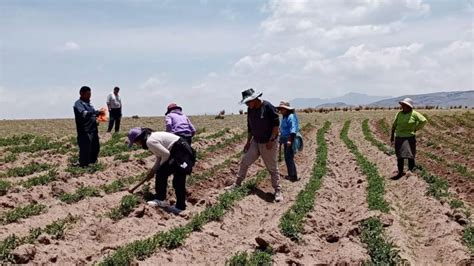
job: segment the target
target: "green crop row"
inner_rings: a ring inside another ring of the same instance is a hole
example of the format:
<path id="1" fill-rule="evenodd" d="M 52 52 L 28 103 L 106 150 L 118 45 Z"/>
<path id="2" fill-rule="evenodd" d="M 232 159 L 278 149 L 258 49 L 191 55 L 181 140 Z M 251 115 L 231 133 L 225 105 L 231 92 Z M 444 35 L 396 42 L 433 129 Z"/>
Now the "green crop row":
<path id="1" fill-rule="evenodd" d="M 0 224 L 4 224 L 3 225 L 12 223 L 24 218 L 41 214 L 46 207 L 45 205 L 33 203 L 22 207 L 18 207 L 4 213 L 0 218 Z"/>
<path id="2" fill-rule="evenodd" d="M 120 153 L 121 154 L 116 154 L 114 157 L 114 161 L 128 162 L 130 159 L 130 154 Z"/>
<path id="3" fill-rule="evenodd" d="M 198 151 L 197 153 L 197 157 L 199 158 L 203 158 L 207 156 L 208 154 L 224 148 L 232 144 L 241 140 L 246 136 L 247 136 L 247 132 L 243 132 L 243 133 L 233 135 L 231 138 L 224 139 L 223 141 L 213 145 L 211 145 L 202 151 Z"/>
<path id="4" fill-rule="evenodd" d="M 94 187 L 86 186 L 81 186 L 73 193 L 63 193 L 59 196 L 59 200 L 68 204 L 74 203 L 82 200 L 89 197 L 100 197 L 100 193 L 98 189 Z"/>
<path id="5" fill-rule="evenodd" d="M 2 196 L 6 194 L 11 187 L 11 183 L 10 182 L 6 180 L 0 179 L 0 196 Z"/>
<path id="6" fill-rule="evenodd" d="M 362 123 L 362 128 L 365 139 L 370 142 L 375 146 L 381 151 L 382 151 L 388 155 L 392 155 L 396 153 L 395 152 L 393 148 L 391 148 L 387 147 L 384 143 L 379 141 L 373 136 L 371 131 L 369 127 L 369 122 L 368 124 L 369 119 L 365 119 Z"/>
<path id="7" fill-rule="evenodd" d="M 470 251 L 472 256 L 474 256 L 474 226 L 471 225 L 471 226 L 465 228 L 463 232 L 463 236 L 462 239 L 464 244 L 468 247 Z"/>
<path id="8" fill-rule="evenodd" d="M 23 167 L 18 167 L 12 168 L 7 170 L 7 176 L 14 177 L 20 177 L 27 176 L 32 174 L 50 169 L 52 166 L 48 164 L 33 162 Z"/>
<path id="9" fill-rule="evenodd" d="M 233 160 L 241 157 L 242 153 L 243 152 L 238 152 L 223 162 L 217 165 L 216 165 L 200 174 L 193 174 L 188 177 L 190 178 L 187 178 L 186 182 L 188 185 L 192 185 L 200 181 L 200 180 L 204 180 L 214 175 L 215 175 L 216 172 L 221 170 L 229 166 Z"/>
<path id="10" fill-rule="evenodd" d="M 29 188 L 34 186 L 45 185 L 57 179 L 58 174 L 57 170 L 53 169 L 54 170 L 51 170 L 46 174 L 40 176 L 34 177 L 32 177 L 24 181 L 19 182 L 20 185 L 26 188 Z"/>
<path id="11" fill-rule="evenodd" d="M 16 263 L 14 256 L 11 253 L 15 248 L 24 244 L 33 244 L 40 235 L 44 233 L 49 235 L 55 239 L 62 239 L 66 230 L 68 226 L 76 222 L 79 218 L 69 215 L 64 219 L 59 219 L 48 225 L 44 228 L 35 228 L 31 229 L 28 235 L 23 237 L 19 237 L 14 234 L 8 236 L 7 238 L 0 242 L 0 264 L 7 263 Z"/>
<path id="12" fill-rule="evenodd" d="M 13 153 L 19 153 L 23 152 L 30 153 L 34 153 L 39 151 L 54 150 L 58 153 L 66 153 L 67 149 L 64 148 L 62 143 L 60 142 L 53 142 L 50 138 L 46 137 L 42 137 L 36 136 L 38 137 L 35 137 L 32 143 L 24 145 L 11 146 L 6 149 L 6 151 L 9 151 Z"/>
<path id="13" fill-rule="evenodd" d="M 18 159 L 18 155 L 14 153 L 9 153 L 5 155 L 1 161 L 5 163 L 10 163 L 16 161 Z"/>
<path id="14" fill-rule="evenodd" d="M 295 202 L 287 212 L 281 217 L 279 227 L 282 234 L 294 241 L 298 241 L 303 228 L 303 222 L 304 218 L 309 211 L 313 209 L 316 191 L 320 188 L 323 176 L 326 174 L 327 168 L 327 144 L 324 137 L 330 126 L 330 122 L 326 121 L 323 127 L 320 128 L 317 133 L 317 141 L 318 147 L 316 153 L 316 159 L 313 168 L 311 178 L 303 190 L 298 194 Z"/>
<path id="15" fill-rule="evenodd" d="M 360 153 L 356 145 L 349 139 L 348 134 L 349 129 L 350 125 L 350 120 L 345 122 L 345 123 L 340 133 L 340 137 L 349 149 L 355 156 L 358 164 L 361 168 L 362 172 L 366 175 L 368 181 L 367 192 L 367 198 L 369 209 L 374 210 L 379 210 L 383 212 L 389 212 L 389 204 L 384 198 L 385 189 L 384 184 L 384 179 L 378 172 L 376 165 L 367 160 L 364 155 Z"/>
<path id="16" fill-rule="evenodd" d="M 225 128 L 221 130 L 220 130 L 217 132 L 212 134 L 205 137 L 205 139 L 214 139 L 219 138 L 223 136 L 227 133 L 230 132 L 230 128 Z"/>
<path id="17" fill-rule="evenodd" d="M 98 265 L 129 265 L 134 258 L 142 260 L 154 253 L 156 249 L 160 247 L 164 248 L 171 249 L 181 246 L 190 233 L 194 231 L 198 231 L 202 229 L 203 225 L 211 221 L 215 221 L 220 220 L 227 210 L 233 206 L 238 201 L 247 196 L 256 185 L 261 182 L 266 175 L 266 171 L 262 170 L 257 173 L 255 178 L 246 182 L 242 186 L 235 190 L 226 192 L 220 195 L 216 204 L 208 207 L 203 211 L 195 216 L 185 225 L 173 228 L 165 232 L 160 232 L 147 239 L 135 241 L 118 248 L 114 253 L 107 257 Z"/>
<path id="18" fill-rule="evenodd" d="M 86 167 L 74 166 L 69 166 L 64 170 L 67 172 L 71 174 L 73 175 L 71 176 L 77 176 L 82 175 L 87 173 L 91 174 L 96 172 L 104 170 L 107 167 L 103 164 L 98 162 L 99 163 L 92 164 Z"/>
<path id="19" fill-rule="evenodd" d="M 386 119 L 384 118 L 383 118 L 379 120 L 378 119 L 377 124 L 378 126 L 384 135 L 389 136 L 390 136 L 391 132 L 388 124 L 387 123 Z"/>
<path id="20" fill-rule="evenodd" d="M 383 226 L 378 218 L 372 217 L 362 222 L 361 227 L 361 241 L 367 245 L 367 249 L 368 253 L 371 258 L 371 263 L 366 263 L 366 265 L 399 265 L 402 261 L 400 256 L 399 251 L 395 245 L 391 241 L 387 241 L 386 237 L 383 231 Z"/>
<path id="21" fill-rule="evenodd" d="M 108 184 L 101 186 L 101 189 L 107 194 L 109 194 L 124 190 L 127 186 L 132 184 L 141 180 L 145 177 L 146 173 L 146 172 L 140 174 L 128 177 L 122 178 L 115 180 Z"/>
<path id="22" fill-rule="evenodd" d="M 35 139 L 35 136 L 31 134 L 27 134 L 23 135 L 19 135 L 21 136 L 16 135 L 11 137 L 1 138 L 0 139 L 0 147 L 5 146 L 10 146 L 25 145 L 30 144 L 33 139 Z"/>
<path id="23" fill-rule="evenodd" d="M 268 266 L 272 265 L 272 256 L 274 252 L 270 247 L 265 250 L 256 250 L 251 253 L 245 251 L 237 253 L 227 260 L 225 264 L 227 266 Z"/>

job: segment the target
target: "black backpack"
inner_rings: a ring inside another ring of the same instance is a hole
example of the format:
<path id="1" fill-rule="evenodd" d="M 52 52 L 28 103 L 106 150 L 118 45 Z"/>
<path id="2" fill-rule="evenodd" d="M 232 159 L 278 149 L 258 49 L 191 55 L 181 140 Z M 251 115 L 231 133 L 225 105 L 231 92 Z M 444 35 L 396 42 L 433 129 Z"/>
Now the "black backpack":
<path id="1" fill-rule="evenodd" d="M 188 175 L 192 173 L 192 169 L 196 162 L 196 153 L 194 149 L 184 140 L 180 139 L 174 145 L 171 152 L 171 157 L 170 162 L 176 171 L 183 174 Z"/>

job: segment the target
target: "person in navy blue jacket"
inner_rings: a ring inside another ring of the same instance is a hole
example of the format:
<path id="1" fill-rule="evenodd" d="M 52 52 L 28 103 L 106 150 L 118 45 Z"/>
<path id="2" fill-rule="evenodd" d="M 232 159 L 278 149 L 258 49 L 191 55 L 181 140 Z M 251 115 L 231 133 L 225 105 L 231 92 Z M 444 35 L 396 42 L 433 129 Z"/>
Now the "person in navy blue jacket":
<path id="1" fill-rule="evenodd" d="M 103 111 L 95 110 L 93 106 L 90 104 L 91 92 L 90 87 L 84 86 L 79 90 L 80 98 L 75 103 L 73 108 L 74 112 L 77 132 L 77 140 L 79 148 L 79 166 L 86 167 L 90 164 L 96 163 L 97 161 L 100 148 L 98 132 L 98 123 L 96 119 L 98 115 L 103 115 Z"/>

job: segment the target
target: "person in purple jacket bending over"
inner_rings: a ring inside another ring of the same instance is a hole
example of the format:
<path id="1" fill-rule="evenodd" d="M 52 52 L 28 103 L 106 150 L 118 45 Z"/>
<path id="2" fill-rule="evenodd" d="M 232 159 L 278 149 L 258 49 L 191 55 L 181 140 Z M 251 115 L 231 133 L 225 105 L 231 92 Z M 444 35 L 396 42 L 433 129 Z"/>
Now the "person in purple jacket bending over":
<path id="1" fill-rule="evenodd" d="M 192 137 L 195 135 L 196 131 L 195 127 L 193 125 L 186 115 L 182 113 L 182 108 L 174 103 L 170 103 L 167 108 L 167 112 L 165 114 L 166 132 L 172 133 L 181 137 L 191 146 L 192 141 Z"/>

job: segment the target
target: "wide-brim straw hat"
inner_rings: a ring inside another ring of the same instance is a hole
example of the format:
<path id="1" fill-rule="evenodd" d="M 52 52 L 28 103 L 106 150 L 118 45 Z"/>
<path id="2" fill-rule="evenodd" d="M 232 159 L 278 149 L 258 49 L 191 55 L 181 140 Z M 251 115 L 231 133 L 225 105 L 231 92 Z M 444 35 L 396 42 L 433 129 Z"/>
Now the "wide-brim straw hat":
<path id="1" fill-rule="evenodd" d="M 399 104 L 403 104 L 411 108 L 413 108 L 413 100 L 409 98 L 405 98 L 405 99 L 399 102 Z"/>
<path id="2" fill-rule="evenodd" d="M 264 94 L 263 93 L 259 93 L 255 92 L 253 88 L 252 88 L 242 91 L 242 99 L 240 102 L 240 104 L 244 104 L 250 101 L 260 97 Z"/>
<path id="3" fill-rule="evenodd" d="M 291 107 L 289 102 L 283 101 L 281 101 L 279 105 L 277 107 L 278 109 L 282 108 L 283 109 L 290 110 L 290 111 L 294 110 L 294 107 Z"/>

